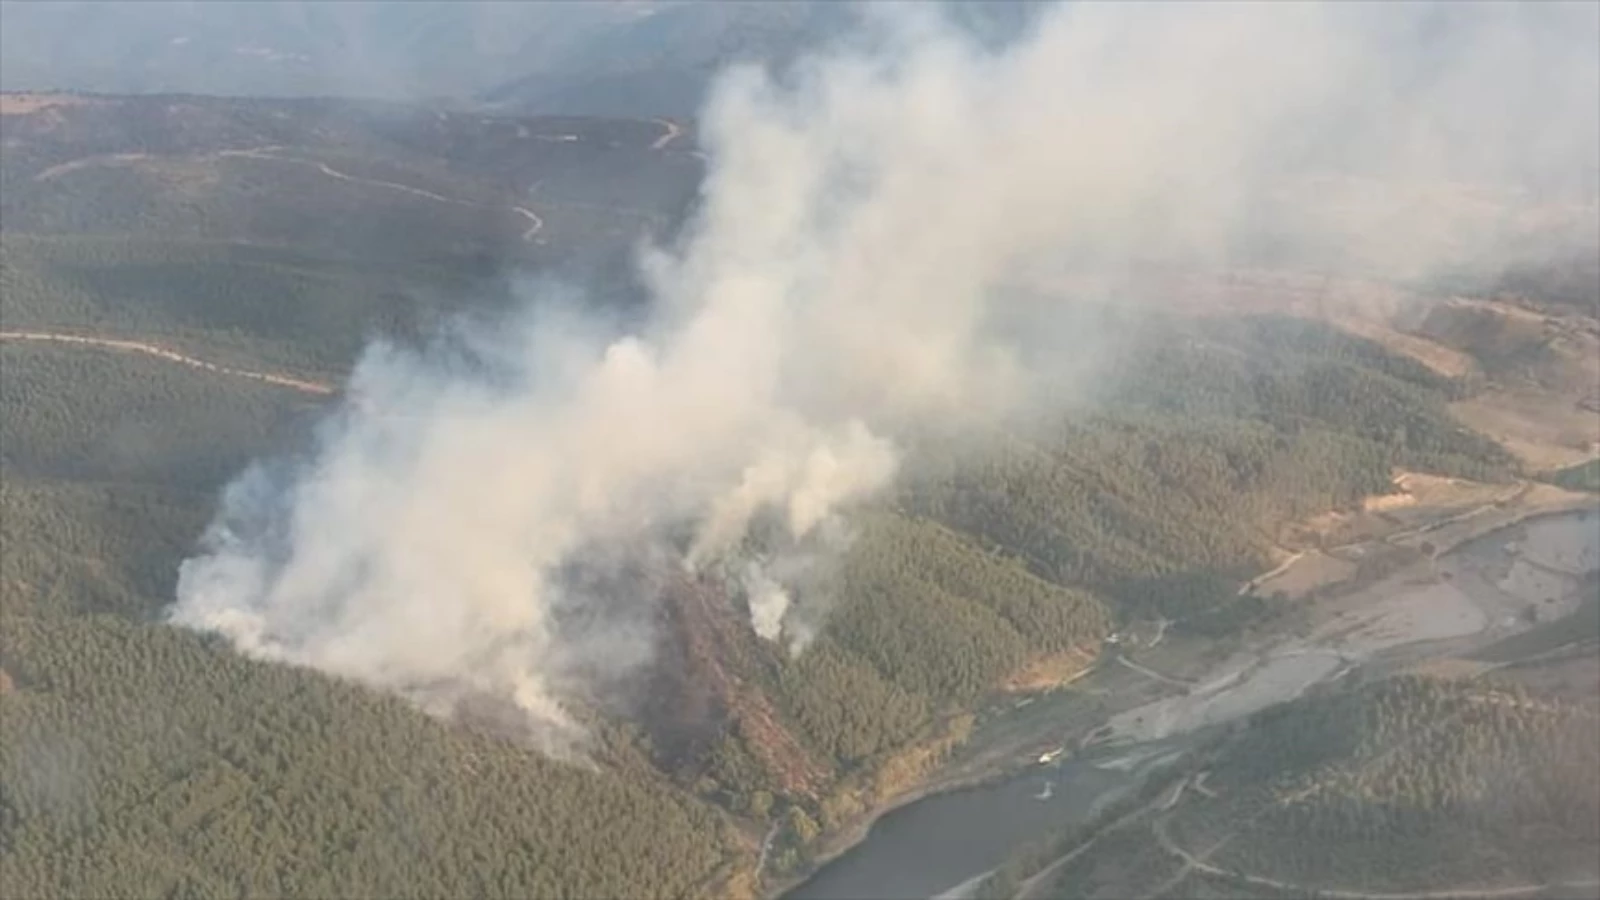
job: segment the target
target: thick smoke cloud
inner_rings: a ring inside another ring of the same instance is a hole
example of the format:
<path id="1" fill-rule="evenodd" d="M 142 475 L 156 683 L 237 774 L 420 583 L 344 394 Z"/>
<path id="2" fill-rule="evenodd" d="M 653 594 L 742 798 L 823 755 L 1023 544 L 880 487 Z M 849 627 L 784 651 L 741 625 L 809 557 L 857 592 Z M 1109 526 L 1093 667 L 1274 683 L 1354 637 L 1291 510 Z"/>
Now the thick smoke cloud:
<path id="1" fill-rule="evenodd" d="M 574 569 L 618 571 L 650 561 L 718 572 L 745 590 L 758 634 L 803 646 L 826 598 L 806 598 L 811 572 L 841 545 L 851 509 L 889 485 L 903 464 L 907 434 L 931 422 L 979 432 L 987 422 L 1073 391 L 1029 368 L 995 325 L 997 290 L 1021 271 L 1043 266 L 1115 280 L 1152 263 L 1205 271 L 1270 256 L 1281 263 L 1406 277 L 1492 256 L 1530 208 L 1591 218 L 1600 121 L 1597 6 L 1164 4 L 1063 6 L 1025 40 L 1000 52 L 981 52 L 917 7 L 881 11 L 855 43 L 815 57 L 779 81 L 754 68 L 727 72 L 702 122 L 712 165 L 700 214 L 677 247 L 646 252 L 641 263 L 655 300 L 653 319 L 632 336 L 607 342 L 579 311 L 558 318 L 542 307 L 464 342 L 494 378 L 446 364 L 443 355 L 374 346 L 355 369 L 349 405 L 326 423 L 311 461 L 256 466 L 228 489 L 199 555 L 182 566 L 173 622 L 223 633 L 243 652 L 324 669 L 441 706 L 478 693 L 514 703 L 554 746 L 578 735 L 573 706 L 650 657 L 655 593 L 642 580 L 573 577 Z"/>

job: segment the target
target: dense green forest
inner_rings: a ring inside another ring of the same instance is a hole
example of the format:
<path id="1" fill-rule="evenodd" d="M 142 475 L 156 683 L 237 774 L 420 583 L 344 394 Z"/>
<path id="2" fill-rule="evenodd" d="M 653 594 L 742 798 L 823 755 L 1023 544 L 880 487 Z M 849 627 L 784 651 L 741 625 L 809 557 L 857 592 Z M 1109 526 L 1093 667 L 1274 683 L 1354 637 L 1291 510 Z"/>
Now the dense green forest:
<path id="1" fill-rule="evenodd" d="M 511 300 L 506 284 L 464 267 L 368 260 L 333 253 L 229 242 L 94 236 L 8 235 L 0 244 L 0 288 L 5 298 L 4 327 L 145 338 L 222 364 L 269 368 L 311 376 L 336 377 L 347 370 L 366 342 L 376 337 L 415 338 L 455 311 L 502 309 Z"/>
<path id="2" fill-rule="evenodd" d="M 197 373 L 183 366 L 139 355 L 72 348 L 56 344 L 7 342 L 0 350 L 6 377 L 0 387 L 0 414 L 5 415 L 5 444 L 0 449 L 0 459 L 14 473 L 180 485 L 207 488 L 223 482 L 259 452 L 283 446 L 289 424 L 306 421 L 322 398 L 304 398 L 292 392 L 240 378 Z"/>
<path id="3" fill-rule="evenodd" d="M 274 388 L 231 382 L 140 357 L 7 345 L 0 352 L 5 374 L 0 381 L 0 664 L 6 690 L 0 698 L 0 877 L 8 897 L 241 896 L 635 896 L 659 886 L 663 896 L 686 896 L 707 885 L 736 854 L 733 834 L 714 811 L 672 789 L 618 736 L 615 752 L 603 752 L 611 774 L 551 762 L 500 738 L 449 727 L 401 702 L 304 670 L 247 662 L 217 642 L 149 622 L 170 599 L 176 567 L 211 514 L 215 485 L 279 436 L 272 423 L 293 422 L 299 402 Z"/>
<path id="4" fill-rule="evenodd" d="M 969 701 L 1031 658 L 1097 642 L 1108 631 L 1106 610 L 1095 597 L 1041 580 L 1014 561 L 979 551 L 970 540 L 927 521 L 887 516 L 869 521 L 861 541 L 853 546 L 843 568 L 841 593 L 848 603 L 828 628 L 833 640 L 871 662 L 892 684 L 943 703 Z"/>
<path id="5" fill-rule="evenodd" d="M 1237 585 L 1263 566 L 1279 525 L 1386 488 L 1392 466 L 1502 478 L 1511 464 L 1495 446 L 1450 426 L 1441 409 L 1456 389 L 1362 342 L 1299 322 L 1256 320 L 1213 325 L 1198 348 L 1181 353 L 1192 332 L 1154 333 L 1164 365 L 1115 371 L 1110 396 L 1095 412 L 1003 435 L 980 457 L 943 457 L 930 446 L 913 447 L 916 475 L 859 523 L 859 537 L 835 576 L 838 605 L 815 644 L 796 660 L 752 655 L 742 675 L 771 698 L 781 722 L 836 778 L 869 786 L 907 750 L 940 738 L 942 723 L 1032 660 L 1074 648 L 1093 649 L 1117 619 L 1164 614 L 1197 631 L 1237 629 L 1268 608 L 1238 609 Z M 139 357 L 64 347 L 8 344 L 4 349 L 5 596 L 6 628 L 101 630 L 150 619 L 170 597 L 176 567 L 207 518 L 215 488 L 255 454 L 294 443 L 322 400 Z M 164 261 L 158 244 L 106 246 L 96 276 L 81 250 L 51 240 L 7 250 L 10 276 L 29 285 L 18 310 L 46 326 L 69 320 L 81 330 L 174 336 L 227 362 L 298 361 L 311 371 L 331 370 L 366 327 L 381 327 L 388 308 L 362 291 L 300 294 L 318 310 L 340 295 L 352 306 L 257 327 L 248 309 L 322 263 L 250 249 L 259 259 L 178 242 Z M 761 759 L 763 733 L 730 718 L 695 763 L 698 801 L 639 769 L 638 792 L 666 791 L 710 824 L 722 821 L 713 808 L 781 824 L 771 872 L 804 865 L 808 838 L 866 800 L 785 793 Z M 34 704 L 69 682 L 88 694 L 117 690 L 118 677 L 40 653 L 38 641 L 7 633 L 5 668 L 19 688 L 0 703 Z M 660 832 L 725 850 L 684 857 L 685 879 L 707 878 L 718 863 L 751 851 L 711 841 L 712 825 Z M 183 295 L 191 281 L 219 311 L 195 317 L 163 300 L 162 284 Z M 158 796 L 175 775 L 129 768 L 130 790 Z M 166 673 L 175 691 L 199 690 L 214 662 Z M 118 858 L 92 843 L 71 844 L 86 877 L 112 877 L 87 860 Z M 329 719 L 315 726 L 297 723 L 332 740 L 360 719 Z M 145 812 L 134 805 L 107 819 L 107 828 L 131 827 Z M 194 660 L 232 657 L 202 640 L 189 650 Z M 313 673 L 296 673 L 300 691 L 331 690 Z M 545 767 L 525 772 L 530 780 L 567 778 L 566 769 Z M 254 892 L 306 893 L 287 882 L 261 882 Z M 500 840 L 451 826 L 463 845 Z M 518 893 L 526 875 L 508 874 L 499 893 Z M 264 844 L 241 852 L 265 859 L 279 852 Z M 575 823 L 549 826 L 559 833 L 585 834 Z M 257 770 L 288 774 L 289 769 L 260 760 Z M 453 791 L 462 775 L 436 772 Z M 554 892 L 583 893 L 575 879 Z"/>
<path id="6" fill-rule="evenodd" d="M 621 753 L 604 772 L 555 762 L 507 741 L 450 727 L 399 701 L 294 668 L 249 662 L 197 635 L 100 614 L 65 616 L 11 612 L 5 617 L 4 664 L 13 686 L 2 698 L 6 739 L 0 747 L 0 875 L 7 897 L 461 896 L 574 897 L 686 896 L 705 886 L 728 857 L 733 835 L 712 811 L 671 789 L 644 764 Z"/>
<path id="7" fill-rule="evenodd" d="M 1184 324 L 1152 323 L 1132 361 L 1111 367 L 1105 396 L 1096 411 L 997 438 L 979 458 L 919 458 L 917 471 L 929 473 L 904 489 L 903 507 L 999 546 L 1046 579 L 1099 591 L 1126 614 L 1189 618 L 1234 596 L 1239 584 L 1264 565 L 1281 525 L 1312 513 L 1351 506 L 1363 496 L 1386 492 L 1395 467 L 1488 480 L 1508 480 L 1516 465 L 1501 447 L 1451 421 L 1444 404 L 1465 387 L 1330 326 L 1281 318 L 1257 317 Z"/>
<path id="8" fill-rule="evenodd" d="M 1454 681 L 1406 676 L 1316 694 L 1257 714 L 1218 743 L 1195 749 L 1179 768 L 1149 782 L 1138 797 L 1125 798 L 1091 827 L 1047 836 L 1010 858 L 983 889 L 987 898 L 1011 897 L 1026 879 L 1077 847 L 1083 850 L 1051 874 L 1043 897 L 1184 896 L 1288 897 L 1314 895 L 1317 890 L 1404 892 L 1472 885 L 1488 887 L 1556 883 L 1592 863 L 1593 847 L 1600 842 L 1600 705 L 1545 695 L 1494 680 Z M 1202 856 L 1209 870 L 1185 869 L 1179 850 Z"/>
<path id="9" fill-rule="evenodd" d="M 1420 889 L 1441 884 L 1553 881 L 1591 857 L 1600 839 L 1600 709 L 1493 683 L 1401 678 L 1356 691 L 1269 711 L 1253 722 L 1248 744 L 1219 764 L 1211 775 L 1224 809 L 1189 807 L 1172 821 L 1171 837 L 1185 846 L 1196 846 L 1223 826 L 1239 834 L 1212 857 L 1218 865 L 1307 884 L 1341 883 L 1359 889 Z M 1351 859 L 1363 862 L 1352 872 Z"/>

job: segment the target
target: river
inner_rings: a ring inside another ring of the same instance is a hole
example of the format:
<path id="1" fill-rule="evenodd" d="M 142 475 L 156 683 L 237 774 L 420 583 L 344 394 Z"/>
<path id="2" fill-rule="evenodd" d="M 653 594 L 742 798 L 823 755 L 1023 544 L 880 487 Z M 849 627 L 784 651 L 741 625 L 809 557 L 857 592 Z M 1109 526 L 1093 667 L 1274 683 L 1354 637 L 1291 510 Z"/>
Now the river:
<path id="1" fill-rule="evenodd" d="M 1054 827 L 1085 822 L 1103 799 L 1136 782 L 1136 774 L 1099 768 L 1084 762 L 1067 762 L 1056 768 L 1039 768 L 996 783 L 932 796 L 890 813 L 876 822 L 863 842 L 817 872 L 812 878 L 786 895 L 784 900 L 903 900 L 907 898 L 932 898 L 997 866 L 1020 845 Z M 1037 799 L 1047 783 L 1052 785 L 1048 799 Z"/>
<path id="2" fill-rule="evenodd" d="M 1593 509 L 1547 513 L 1463 543 L 1439 560 L 1441 570 L 1462 572 L 1449 582 L 1420 585 L 1400 577 L 1369 587 L 1373 597 L 1358 616 L 1339 620 L 1336 634 L 1325 628 L 1303 640 L 1289 639 L 1247 661 L 1232 661 L 1186 695 L 1156 701 L 1109 719 L 1130 769 L 1102 768 L 1082 759 L 1030 770 L 996 783 L 928 797 L 883 816 L 861 842 L 786 895 L 782 900 L 900 900 L 937 897 L 991 870 L 1024 843 L 1050 829 L 1087 821 L 1102 804 L 1138 782 L 1150 759 L 1180 744 L 1184 733 L 1230 720 L 1288 699 L 1385 649 L 1480 631 L 1508 600 L 1521 610 L 1530 578 L 1517 567 L 1532 564 L 1548 583 L 1537 585 L 1538 594 L 1563 595 L 1576 607 L 1582 574 L 1600 567 L 1600 536 Z M 1488 590 L 1462 583 L 1473 569 Z M 1048 798 L 1037 799 L 1047 782 L 1052 783 Z"/>

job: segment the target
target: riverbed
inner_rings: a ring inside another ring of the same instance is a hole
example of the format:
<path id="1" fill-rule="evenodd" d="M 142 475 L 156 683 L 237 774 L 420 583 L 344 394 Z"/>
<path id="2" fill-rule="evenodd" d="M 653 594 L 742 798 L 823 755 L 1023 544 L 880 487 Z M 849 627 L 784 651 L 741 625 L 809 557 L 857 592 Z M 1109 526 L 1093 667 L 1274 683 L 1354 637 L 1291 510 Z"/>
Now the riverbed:
<path id="1" fill-rule="evenodd" d="M 1507 614 L 1536 606 L 1539 620 L 1578 608 L 1584 576 L 1600 565 L 1600 520 L 1593 509 L 1545 514 L 1464 543 L 1438 558 L 1424 579 L 1416 571 L 1402 573 L 1334 601 L 1338 612 L 1302 638 L 1286 638 L 1227 660 L 1184 695 L 1163 698 L 1111 717 L 1108 737 L 1127 766 L 1115 759 L 1075 760 L 1051 768 L 1037 767 L 997 783 L 929 797 L 883 816 L 860 843 L 786 895 L 783 900 L 865 900 L 939 897 L 992 869 L 1023 844 L 1053 828 L 1086 822 L 1109 800 L 1139 782 L 1151 759 L 1173 748 L 1185 734 L 1284 702 L 1391 649 L 1457 638 L 1490 639 L 1525 623 Z"/>

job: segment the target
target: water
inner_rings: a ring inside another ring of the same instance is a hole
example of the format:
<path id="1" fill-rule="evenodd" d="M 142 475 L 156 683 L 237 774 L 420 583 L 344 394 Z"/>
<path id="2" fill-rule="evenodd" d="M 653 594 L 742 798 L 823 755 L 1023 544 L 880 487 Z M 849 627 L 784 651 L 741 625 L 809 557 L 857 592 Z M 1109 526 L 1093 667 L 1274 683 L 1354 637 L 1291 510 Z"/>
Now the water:
<path id="1" fill-rule="evenodd" d="M 1051 829 L 1088 821 L 1102 800 L 1137 783 L 1151 762 L 1180 745 L 1182 737 L 1154 740 L 1238 717 L 1296 696 L 1312 684 L 1343 674 L 1355 658 L 1379 648 L 1470 632 L 1483 625 L 1481 614 L 1464 595 L 1451 603 L 1440 592 L 1451 587 L 1434 585 L 1399 597 L 1389 597 L 1369 611 L 1381 633 L 1347 636 L 1337 650 L 1293 641 L 1195 689 L 1189 696 L 1165 699 L 1115 717 L 1123 738 L 1148 741 L 1123 748 L 1125 769 L 1100 768 L 1082 760 L 1036 769 L 992 785 L 929 797 L 887 815 L 875 824 L 865 840 L 785 896 L 785 900 L 928 900 L 996 867 L 1021 845 Z M 1592 570 L 1598 555 L 1594 512 L 1544 516 L 1523 526 L 1545 570 Z M 1451 558 L 1501 547 L 1514 531 L 1501 530 L 1455 549 Z"/>
<path id="2" fill-rule="evenodd" d="M 890 813 L 875 823 L 866 839 L 785 896 L 784 900 L 901 900 L 933 897 L 998 865 L 1020 845 L 1052 828 L 1085 822 L 1102 796 L 1134 783 L 1136 775 L 1093 767 L 1087 763 L 1067 762 L 1056 768 L 1040 768 L 992 785 L 932 796 Z M 1049 798 L 1038 799 L 1046 784 L 1054 782 Z"/>

